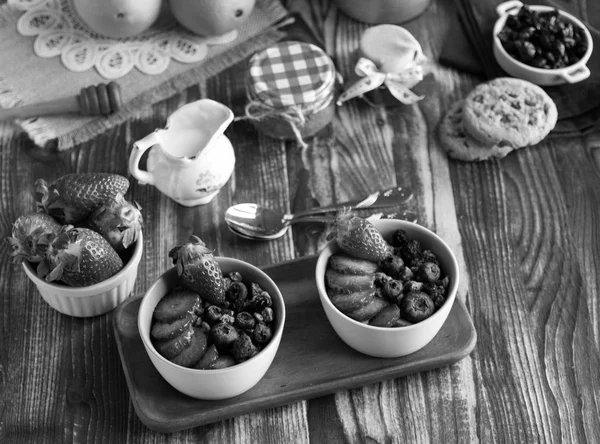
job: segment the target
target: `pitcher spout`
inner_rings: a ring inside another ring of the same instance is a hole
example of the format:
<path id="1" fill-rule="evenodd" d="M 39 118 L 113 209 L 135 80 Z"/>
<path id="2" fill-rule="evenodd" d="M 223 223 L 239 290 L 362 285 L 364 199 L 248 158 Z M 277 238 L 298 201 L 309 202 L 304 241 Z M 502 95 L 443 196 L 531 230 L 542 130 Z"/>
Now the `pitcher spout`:
<path id="1" fill-rule="evenodd" d="M 233 120 L 234 114 L 230 108 L 216 101 L 209 99 L 201 99 L 182 106 L 168 118 L 165 130 L 171 135 L 171 143 L 163 144 L 163 149 L 176 157 L 199 157 L 202 151 L 220 137 Z M 191 144 L 190 136 L 194 136 Z"/>

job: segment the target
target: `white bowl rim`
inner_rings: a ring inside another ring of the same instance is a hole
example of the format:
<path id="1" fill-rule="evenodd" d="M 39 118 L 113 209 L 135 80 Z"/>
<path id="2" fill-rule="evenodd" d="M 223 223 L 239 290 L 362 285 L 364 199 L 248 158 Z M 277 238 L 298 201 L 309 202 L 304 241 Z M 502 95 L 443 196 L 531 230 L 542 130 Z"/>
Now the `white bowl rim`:
<path id="1" fill-rule="evenodd" d="M 528 65 L 518 60 L 508 53 L 504 47 L 498 36 L 505 24 L 507 17 L 514 14 L 507 12 L 501 14 L 494 24 L 493 33 L 494 44 L 501 53 L 511 60 L 511 62 L 522 68 L 538 74 L 552 74 L 559 75 L 565 72 L 579 69 L 586 65 L 590 58 L 593 51 L 593 39 L 590 32 L 583 22 L 571 14 L 561 9 L 545 5 L 526 5 L 519 1 L 512 1 L 510 0 L 498 6 L 513 2 L 515 6 L 527 6 L 531 9 L 537 11 L 552 11 L 556 9 L 562 17 L 563 16 L 583 30 L 588 42 L 588 46 L 585 54 L 576 63 L 560 68 L 540 68 Z"/>
<path id="2" fill-rule="evenodd" d="M 115 287 L 115 283 L 131 270 L 131 268 L 136 261 L 141 258 L 143 247 L 143 234 L 140 232 L 133 252 L 126 264 L 116 274 L 105 280 L 92 285 L 76 287 L 63 284 L 58 284 L 46 281 L 45 279 L 38 277 L 34 268 L 27 260 L 22 263 L 34 283 L 43 285 L 54 290 L 62 292 L 64 296 L 83 298 L 88 298 L 98 296 L 97 295 Z M 85 292 L 85 294 L 80 293 Z"/>
<path id="3" fill-rule="evenodd" d="M 162 356 L 155 348 L 150 338 L 141 334 L 141 320 L 139 314 L 141 310 L 141 305 L 137 317 L 138 329 L 141 338 L 147 349 L 160 361 L 181 371 L 192 374 L 208 374 L 212 375 L 229 373 L 251 365 L 258 357 L 262 357 L 264 352 L 268 349 L 271 349 L 278 346 L 283 333 L 286 316 L 285 302 L 280 290 L 276 283 L 262 270 L 249 262 L 230 257 L 216 256 L 217 262 L 224 259 L 231 261 L 234 266 L 237 264 L 243 264 L 259 271 L 261 276 L 273 285 L 277 292 L 277 298 L 281 301 L 282 309 L 282 313 L 281 320 L 277 322 L 277 328 L 268 345 L 253 357 L 241 363 L 220 369 L 196 369 L 182 366 L 171 361 Z M 157 285 L 159 281 L 165 277 L 168 273 L 172 273 L 175 267 L 171 267 L 162 274 L 151 286 L 145 293 L 142 299 L 141 304 L 143 304 L 147 294 Z"/>
<path id="4" fill-rule="evenodd" d="M 459 266 L 457 259 L 453 252 L 443 239 L 433 231 L 419 224 L 412 222 L 399 219 L 382 219 L 374 222 L 374 226 L 380 223 L 388 223 L 385 221 L 399 221 L 416 229 L 433 235 L 447 251 L 456 266 L 456 278 L 452 280 L 448 291 L 451 296 L 429 317 L 421 321 L 406 326 L 390 327 L 384 327 L 374 326 L 357 321 L 351 318 L 338 309 L 331 301 L 326 292 L 324 283 L 317 279 L 317 286 L 322 288 L 325 292 L 325 296 L 321 298 L 328 306 L 332 308 L 350 323 L 364 328 L 368 330 L 393 332 L 398 330 L 407 331 L 419 329 L 424 327 L 429 323 L 433 323 L 435 319 L 444 315 L 440 313 L 442 308 L 448 304 L 453 304 L 458 292 L 458 285 L 460 277 Z M 327 251 L 333 252 L 340 251 L 335 240 L 331 240 L 323 249 L 319 255 L 318 263 Z"/>

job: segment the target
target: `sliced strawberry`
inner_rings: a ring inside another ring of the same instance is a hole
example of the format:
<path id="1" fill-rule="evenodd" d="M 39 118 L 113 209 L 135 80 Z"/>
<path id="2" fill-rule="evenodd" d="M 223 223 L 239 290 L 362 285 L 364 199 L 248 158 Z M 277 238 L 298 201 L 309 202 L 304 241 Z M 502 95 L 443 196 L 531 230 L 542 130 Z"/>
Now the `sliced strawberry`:
<path id="1" fill-rule="evenodd" d="M 383 308 L 390 304 L 383 299 L 379 297 L 374 297 L 371 302 L 360 308 L 349 313 L 348 312 L 348 316 L 360 322 L 365 322 L 369 320 L 379 313 Z"/>
<path id="2" fill-rule="evenodd" d="M 167 359 L 172 359 L 180 353 L 185 348 L 190 344 L 193 334 L 193 330 L 191 324 L 182 334 L 171 339 L 159 341 L 154 341 L 154 345 L 156 349 L 161 355 Z"/>
<path id="3" fill-rule="evenodd" d="M 374 288 L 374 274 L 357 275 L 351 274 L 342 274 L 332 269 L 328 269 L 325 274 L 325 281 L 327 286 L 332 292 L 339 293 L 351 293 Z"/>
<path id="4" fill-rule="evenodd" d="M 234 358 L 230 355 L 220 355 L 214 362 L 210 367 L 210 369 L 220 369 L 230 367 L 236 364 L 236 362 Z"/>
<path id="5" fill-rule="evenodd" d="M 164 322 L 171 322 L 185 317 L 189 314 L 194 313 L 195 309 L 199 307 L 200 302 L 200 298 L 197 293 L 187 290 L 175 290 L 164 296 L 158 303 L 155 309 L 154 314 L 155 319 Z"/>
<path id="6" fill-rule="evenodd" d="M 197 318 L 197 315 L 193 314 L 188 314 L 184 318 L 176 320 L 172 322 L 165 322 L 157 321 L 153 323 L 151 330 L 151 336 L 156 339 L 171 339 L 181 335 L 188 329 Z"/>
<path id="7" fill-rule="evenodd" d="M 400 318 L 401 312 L 399 307 L 395 304 L 390 304 L 385 307 L 371 319 L 370 318 L 369 324 L 374 326 L 383 327 L 393 327 Z"/>
<path id="8" fill-rule="evenodd" d="M 329 267 L 338 272 L 344 274 L 354 274 L 361 275 L 374 273 L 378 267 L 376 263 L 368 260 L 360 259 L 344 254 L 333 254 L 329 260 Z"/>
<path id="9" fill-rule="evenodd" d="M 207 336 L 199 328 L 194 328 L 190 344 L 185 348 L 175 357 L 171 361 L 176 364 L 186 367 L 193 367 L 201 358 L 204 355 L 207 348 Z"/>
<path id="10" fill-rule="evenodd" d="M 194 366 L 194 368 L 199 369 L 211 369 L 212 367 L 219 357 L 219 353 L 215 345 L 210 345 L 205 352 L 198 362 Z"/>
<path id="11" fill-rule="evenodd" d="M 355 292 L 349 294 L 339 293 L 334 293 L 329 295 L 334 306 L 344 313 L 349 313 L 362 307 L 370 303 L 375 296 L 375 291 L 371 289 Z"/>

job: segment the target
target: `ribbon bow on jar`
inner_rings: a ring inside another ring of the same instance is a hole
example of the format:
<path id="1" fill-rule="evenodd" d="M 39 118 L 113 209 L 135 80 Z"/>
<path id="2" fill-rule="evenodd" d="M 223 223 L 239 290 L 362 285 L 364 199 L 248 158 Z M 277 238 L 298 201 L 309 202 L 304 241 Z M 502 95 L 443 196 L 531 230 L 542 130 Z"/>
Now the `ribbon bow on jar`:
<path id="1" fill-rule="evenodd" d="M 409 90 L 423 79 L 423 70 L 421 66 L 425 59 L 422 53 L 417 53 L 413 64 L 399 72 L 384 72 L 378 69 L 375 63 L 368 59 L 363 57 L 359 58 L 355 67 L 355 73 L 361 78 L 344 91 L 339 97 L 337 103 L 339 105 L 348 100 L 362 95 L 379 87 L 383 84 L 395 98 L 402 103 L 409 105 L 415 103 L 424 98 L 424 96 L 420 96 Z"/>

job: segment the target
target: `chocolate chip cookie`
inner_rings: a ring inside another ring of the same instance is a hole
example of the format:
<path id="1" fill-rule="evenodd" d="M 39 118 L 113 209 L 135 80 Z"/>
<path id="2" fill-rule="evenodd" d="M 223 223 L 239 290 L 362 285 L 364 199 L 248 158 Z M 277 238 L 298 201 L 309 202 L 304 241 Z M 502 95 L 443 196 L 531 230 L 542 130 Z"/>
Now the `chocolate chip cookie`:
<path id="1" fill-rule="evenodd" d="M 471 136 L 487 144 L 508 144 L 515 148 L 533 145 L 543 140 L 554 127 L 557 120 L 557 109 L 555 103 L 542 88 L 524 80 L 506 77 L 502 77 L 480 84 L 471 91 L 466 98 L 463 111 L 465 128 Z"/>
<path id="2" fill-rule="evenodd" d="M 449 157 L 460 160 L 469 161 L 482 161 L 493 158 L 503 158 L 515 148 L 507 144 L 490 144 L 481 142 L 470 135 L 464 127 L 463 115 L 464 99 L 454 103 L 445 115 L 442 120 L 439 127 L 439 133 L 442 146 L 447 153 Z"/>

